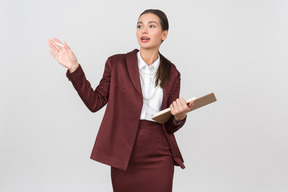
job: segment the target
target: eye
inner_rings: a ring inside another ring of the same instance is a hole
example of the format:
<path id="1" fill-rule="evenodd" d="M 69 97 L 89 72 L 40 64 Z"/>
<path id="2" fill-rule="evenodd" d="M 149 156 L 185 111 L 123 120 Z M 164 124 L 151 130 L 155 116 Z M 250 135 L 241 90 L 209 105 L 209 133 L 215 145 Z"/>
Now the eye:
<path id="1" fill-rule="evenodd" d="M 153 25 L 150 25 L 150 28 L 155 28 L 157 26 Z"/>
<path id="2" fill-rule="evenodd" d="M 137 25 L 137 28 L 142 28 L 142 25 Z"/>

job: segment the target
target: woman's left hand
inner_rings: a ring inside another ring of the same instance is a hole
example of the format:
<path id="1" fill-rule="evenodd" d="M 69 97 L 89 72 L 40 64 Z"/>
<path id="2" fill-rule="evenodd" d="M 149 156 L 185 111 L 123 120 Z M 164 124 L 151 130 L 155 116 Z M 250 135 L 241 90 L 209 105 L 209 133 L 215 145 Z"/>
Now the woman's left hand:
<path id="1" fill-rule="evenodd" d="M 188 105 L 186 102 L 184 98 L 177 98 L 170 106 L 172 116 L 173 115 L 176 122 L 180 122 L 181 121 L 186 117 L 187 113 L 188 112 L 190 111 L 194 103 L 194 100 L 192 100 Z"/>

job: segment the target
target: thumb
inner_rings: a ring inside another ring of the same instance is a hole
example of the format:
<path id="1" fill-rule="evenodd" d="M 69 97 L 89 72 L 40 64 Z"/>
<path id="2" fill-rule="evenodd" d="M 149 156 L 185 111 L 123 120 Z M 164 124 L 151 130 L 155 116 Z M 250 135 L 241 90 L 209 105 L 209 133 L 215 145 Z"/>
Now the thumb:
<path id="1" fill-rule="evenodd" d="M 194 105 L 194 100 L 192 100 L 191 102 L 190 100 L 189 107 L 190 107 Z"/>
<path id="2" fill-rule="evenodd" d="M 65 49 L 69 49 L 69 48 L 66 42 L 64 42 L 64 47 Z"/>

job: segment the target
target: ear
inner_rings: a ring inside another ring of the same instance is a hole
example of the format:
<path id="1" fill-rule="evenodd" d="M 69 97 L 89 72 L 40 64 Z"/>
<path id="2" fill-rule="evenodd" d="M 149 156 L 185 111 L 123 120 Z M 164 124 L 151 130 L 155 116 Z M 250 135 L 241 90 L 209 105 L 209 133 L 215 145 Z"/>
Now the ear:
<path id="1" fill-rule="evenodd" d="M 168 35 L 168 30 L 166 30 L 162 32 L 162 38 L 161 38 L 163 42 L 167 37 Z"/>

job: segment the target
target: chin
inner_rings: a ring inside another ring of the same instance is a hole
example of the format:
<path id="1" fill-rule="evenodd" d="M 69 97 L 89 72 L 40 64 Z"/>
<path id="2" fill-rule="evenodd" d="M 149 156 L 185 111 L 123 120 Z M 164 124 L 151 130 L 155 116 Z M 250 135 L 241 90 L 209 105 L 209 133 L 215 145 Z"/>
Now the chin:
<path id="1" fill-rule="evenodd" d="M 139 44 L 142 49 L 151 50 L 151 49 L 155 49 L 159 46 L 154 45 L 140 44 Z"/>

